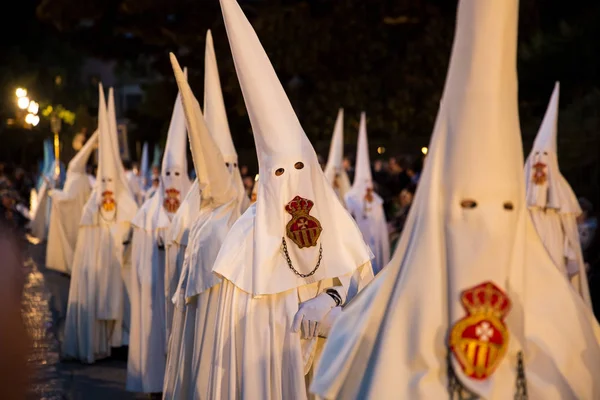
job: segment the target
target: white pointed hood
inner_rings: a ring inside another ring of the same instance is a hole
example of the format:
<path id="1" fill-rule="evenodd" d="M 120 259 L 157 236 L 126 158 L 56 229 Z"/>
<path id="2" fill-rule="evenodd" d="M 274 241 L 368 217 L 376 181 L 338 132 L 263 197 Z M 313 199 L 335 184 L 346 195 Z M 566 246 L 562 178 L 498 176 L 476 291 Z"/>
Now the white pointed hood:
<path id="1" fill-rule="evenodd" d="M 232 139 L 225 108 L 216 59 L 211 31 L 208 29 L 206 38 L 205 61 L 204 102 L 204 117 L 207 127 L 217 144 L 228 168 L 234 179 L 233 181 L 237 192 L 240 205 L 240 211 L 243 212 L 249 206 L 249 200 L 246 194 L 241 175 L 238 166 L 238 156 Z"/>
<path id="2" fill-rule="evenodd" d="M 530 154 L 526 161 L 525 166 L 527 201 L 528 207 L 549 208 L 557 209 L 561 213 L 572 213 L 578 215 L 582 213 L 575 194 L 568 183 L 559 171 L 557 152 L 557 126 L 559 99 L 559 82 L 556 82 L 550 101 Z"/>
<path id="3" fill-rule="evenodd" d="M 351 188 L 347 194 L 348 197 L 352 197 L 358 202 L 362 203 L 368 190 L 374 191 L 370 160 L 367 134 L 366 119 L 366 114 L 362 111 L 360 120 L 357 147 L 357 152 L 354 181 Z M 382 200 L 375 192 L 371 193 L 376 201 L 381 204 Z"/>
<path id="4" fill-rule="evenodd" d="M 97 148 L 99 133 L 97 129 L 72 159 L 69 163 L 67 169 L 67 173 L 70 174 L 77 173 L 82 174 L 86 174 L 86 167 L 88 160 L 95 148 Z"/>
<path id="5" fill-rule="evenodd" d="M 211 202 L 221 204 L 231 201 L 235 196 L 235 191 L 232 184 L 232 177 L 225 164 L 224 158 L 214 138 L 210 133 L 208 126 L 197 101 L 190 88 L 188 83 L 183 74 L 175 56 L 171 54 L 171 62 L 183 101 L 183 109 L 188 130 L 188 136 L 192 153 L 194 165 L 197 175 L 199 190 L 201 191 L 202 203 Z"/>
<path id="6" fill-rule="evenodd" d="M 248 20 L 235 0 L 221 0 L 221 7 L 237 73 L 251 121 L 258 157 L 260 178 L 253 232 L 244 232 L 237 223 L 230 232 L 222 247 L 214 267 L 215 272 L 225 277 L 241 289 L 255 295 L 278 293 L 324 279 L 347 275 L 369 261 L 371 256 L 356 225 L 339 201 L 335 201 L 336 195 L 323 174 L 315 152 L 300 124 L 268 58 Z M 290 262 L 286 262 L 285 247 L 288 253 Z"/>
<path id="7" fill-rule="evenodd" d="M 188 174 L 186 121 L 180 94 L 178 94 L 175 104 L 170 124 L 162 162 L 160 190 L 163 192 L 164 205 L 165 209 L 168 213 L 174 214 L 177 210 L 181 202 L 187 194 L 191 185 Z"/>
<path id="8" fill-rule="evenodd" d="M 103 88 L 100 83 L 99 91 L 98 138 L 98 169 L 96 181 L 97 183 L 86 205 L 82 218 L 82 224 L 86 225 L 95 224 L 98 210 L 106 221 L 131 221 L 137 210 L 137 206 L 129 189 L 118 150 L 116 131 L 116 119 L 113 125 L 109 119 Z"/>
<path id="9" fill-rule="evenodd" d="M 347 173 L 343 167 L 344 140 L 343 131 L 344 109 L 339 109 L 337 118 L 335 124 L 330 147 L 329 154 L 326 166 L 324 170 L 324 174 L 334 189 L 340 200 L 344 204 L 344 198 L 351 186 Z"/>
<path id="10" fill-rule="evenodd" d="M 225 163 L 224 159 L 214 138 L 210 133 L 201 111 L 200 106 L 183 74 L 175 57 L 171 54 L 171 61 L 177 82 L 182 96 L 191 147 L 195 166 L 198 171 L 198 185 L 201 191 L 201 204 L 198 218 L 193 224 L 190 231 L 207 229 L 204 235 L 199 235 L 199 230 L 194 238 L 203 237 L 199 243 L 193 243 L 186 256 L 190 259 L 185 263 L 189 269 L 181 274 L 186 274 L 187 281 L 185 297 L 190 298 L 221 282 L 221 278 L 212 273 L 212 267 L 224 235 L 240 214 L 237 204 L 237 194 L 232 183 L 233 179 Z"/>
<path id="11" fill-rule="evenodd" d="M 525 329 L 533 340 L 524 358 L 526 381 L 531 398 L 562 398 L 557 394 L 540 396 L 541 381 L 548 379 L 562 385 L 559 375 L 575 377 L 569 369 L 578 362 L 595 371 L 599 362 L 597 348 L 584 355 L 594 337 L 585 307 L 554 267 L 535 232 L 526 209 L 522 166 L 523 158 L 518 115 L 516 60 L 518 0 L 491 1 L 460 0 L 455 37 L 446 82 L 423 175 L 399 244 L 391 262 L 346 308 L 330 334 L 310 391 L 329 399 L 343 392 L 360 393 L 360 398 L 385 398 L 392 389 L 401 398 L 457 398 L 457 393 L 449 394 L 448 359 L 459 382 L 481 399 L 506 399 L 515 397 L 519 352 L 524 350 Z M 542 359 L 533 356 L 536 350 L 549 354 L 544 367 Z M 590 384 L 589 377 L 581 376 L 583 384 Z M 570 338 L 567 342 L 558 342 L 555 337 Z M 569 353 L 578 355 L 568 363 Z M 586 395 L 573 398 L 594 398 Z"/>

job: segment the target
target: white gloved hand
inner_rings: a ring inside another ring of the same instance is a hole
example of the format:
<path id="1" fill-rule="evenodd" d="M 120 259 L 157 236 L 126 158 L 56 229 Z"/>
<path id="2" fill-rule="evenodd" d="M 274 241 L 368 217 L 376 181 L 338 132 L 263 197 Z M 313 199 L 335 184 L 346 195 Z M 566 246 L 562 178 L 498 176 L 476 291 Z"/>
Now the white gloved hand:
<path id="1" fill-rule="evenodd" d="M 336 302 L 331 296 L 324 292 L 316 297 L 300 304 L 298 312 L 295 314 L 292 325 L 292 332 L 298 332 L 302 327 L 302 338 L 307 339 L 317 336 L 318 323 L 336 306 Z"/>
<path id="2" fill-rule="evenodd" d="M 323 320 L 318 323 L 317 333 L 318 337 L 327 338 L 330 332 L 333 325 L 339 316 L 342 312 L 342 306 L 337 306 L 339 307 L 335 307 L 328 312 L 323 319 Z"/>

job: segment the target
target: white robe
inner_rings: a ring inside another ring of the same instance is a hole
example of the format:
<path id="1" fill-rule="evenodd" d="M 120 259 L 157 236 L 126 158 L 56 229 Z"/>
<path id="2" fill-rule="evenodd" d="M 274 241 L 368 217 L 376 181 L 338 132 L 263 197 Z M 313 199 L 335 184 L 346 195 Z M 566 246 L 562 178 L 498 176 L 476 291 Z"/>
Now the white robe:
<path id="1" fill-rule="evenodd" d="M 164 281 L 166 317 L 166 337 L 169 342 L 171 335 L 171 328 L 173 323 L 175 308 L 173 298 L 176 293 L 180 278 L 192 223 L 196 220 L 200 210 L 200 201 L 201 197 L 198 187 L 198 182 L 196 178 L 191 186 L 189 191 L 172 220 L 167 235 L 165 274 Z"/>
<path id="2" fill-rule="evenodd" d="M 591 307 L 591 297 L 589 291 L 589 286 L 586 273 L 575 215 L 568 213 L 561 213 L 555 209 L 550 208 L 542 209 L 535 207 L 528 210 L 537 232 L 554 263 L 562 274 L 571 281 L 574 288 L 581 296 L 587 304 Z"/>
<path id="3" fill-rule="evenodd" d="M 49 195 L 49 192 L 51 188 L 51 182 L 44 180 L 37 194 L 37 202 L 30 226 L 32 234 L 41 241 L 45 241 L 47 237 L 51 210 L 51 199 Z"/>
<path id="4" fill-rule="evenodd" d="M 220 278 L 214 275 L 211 268 L 218 254 L 222 241 L 233 224 L 239 216 L 239 205 L 237 201 L 231 201 L 215 208 L 207 205 L 200 212 L 189 233 L 189 243 L 176 296 L 175 309 L 164 388 L 164 399 L 199 399 L 210 398 L 212 356 L 216 339 L 218 303 L 221 289 Z"/>
<path id="5" fill-rule="evenodd" d="M 308 399 L 307 382 L 317 361 L 317 357 L 324 342 L 321 338 L 306 340 L 300 339 L 300 333 L 292 332 L 291 327 L 293 319 L 299 308 L 299 304 L 317 296 L 327 288 L 335 286 L 340 281 L 348 293 L 348 298 L 372 279 L 373 275 L 370 262 L 357 269 L 353 277 L 342 277 L 334 279 L 327 279 L 280 293 L 254 297 L 238 288 L 231 282 L 225 279 L 221 283 L 218 304 L 215 338 L 212 354 L 202 354 L 201 357 L 212 357 L 210 362 L 201 360 L 210 366 L 208 380 L 211 399 L 261 399 L 265 400 L 286 399 Z M 235 224 L 242 224 L 245 232 L 254 228 L 255 207 L 251 207 Z"/>
<path id="6" fill-rule="evenodd" d="M 162 205 L 162 196 L 157 195 L 144 204 L 132 222 L 133 228 L 131 282 L 131 326 L 126 389 L 133 392 L 156 393 L 161 392 L 166 362 L 165 293 L 164 289 L 165 267 L 166 256 L 165 252 L 166 234 L 170 221 Z"/>
<path id="7" fill-rule="evenodd" d="M 135 175 L 133 171 L 126 171 L 125 173 L 129 189 L 133 195 L 135 200 L 136 200 L 137 204 L 141 206 L 144 201 L 144 193 L 139 183 L 139 176 Z"/>
<path id="8" fill-rule="evenodd" d="M 92 187 L 89 182 L 88 176 L 84 173 L 75 172 L 70 174 L 69 173 L 63 190 L 54 190 L 52 193 L 52 210 L 50 215 L 50 219 L 47 248 L 46 251 L 46 267 L 63 273 L 70 274 L 72 270 L 74 252 L 76 247 L 77 235 L 83 209 L 90 195 Z"/>
<path id="9" fill-rule="evenodd" d="M 381 269 L 387 265 L 390 259 L 390 246 L 386 220 L 383 208 L 383 202 L 379 196 L 373 193 L 374 200 L 364 207 L 364 199 L 358 199 L 353 196 L 346 196 L 345 202 L 348 210 L 355 220 L 362 234 L 365 241 L 369 246 L 374 255 L 373 263 L 373 270 L 376 275 Z"/>
<path id="10" fill-rule="evenodd" d="M 62 353 L 63 357 L 77 359 L 86 363 L 92 363 L 99 359 L 110 356 L 110 347 L 120 347 L 127 342 L 128 318 L 128 304 L 126 288 L 128 280 L 124 278 L 129 272 L 130 265 L 127 256 L 127 246 L 123 244 L 128 241 L 130 227 L 129 223 L 122 221 L 106 223 L 97 212 L 92 215 L 84 214 L 79 231 L 72 272 Z"/>

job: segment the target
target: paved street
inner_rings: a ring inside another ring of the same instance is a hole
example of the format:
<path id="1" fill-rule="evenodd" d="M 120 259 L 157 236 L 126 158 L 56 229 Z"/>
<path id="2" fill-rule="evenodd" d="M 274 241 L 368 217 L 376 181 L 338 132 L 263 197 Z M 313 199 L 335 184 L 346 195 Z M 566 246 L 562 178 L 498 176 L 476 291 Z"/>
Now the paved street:
<path id="1" fill-rule="evenodd" d="M 33 375 L 28 399 L 63 400 L 61 399 L 76 400 L 82 399 L 86 400 L 107 399 L 113 400 L 143 398 L 147 397 L 137 397 L 125 391 L 126 369 L 126 352 L 122 351 L 112 359 L 102 361 L 90 366 L 72 362 L 60 363 L 60 344 L 69 288 L 69 277 L 44 268 L 45 244 L 29 245 L 29 258 L 26 265 L 28 275 L 25 288 L 23 310 L 24 308 L 24 320 L 33 342 L 29 363 Z"/>

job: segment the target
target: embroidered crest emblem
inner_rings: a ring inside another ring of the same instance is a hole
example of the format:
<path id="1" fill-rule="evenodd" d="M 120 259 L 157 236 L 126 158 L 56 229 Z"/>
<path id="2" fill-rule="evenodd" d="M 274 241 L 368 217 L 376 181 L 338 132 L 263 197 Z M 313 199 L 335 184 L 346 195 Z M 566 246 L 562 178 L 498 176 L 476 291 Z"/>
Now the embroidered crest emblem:
<path id="1" fill-rule="evenodd" d="M 178 209 L 180 205 L 180 192 L 174 188 L 170 188 L 165 190 L 165 196 L 164 200 L 163 205 L 166 211 L 170 213 L 175 213 Z"/>
<path id="2" fill-rule="evenodd" d="M 509 332 L 503 320 L 510 310 L 511 302 L 507 295 L 492 282 L 486 282 L 461 292 L 461 302 L 468 315 L 455 323 L 450 332 L 449 339 L 450 349 L 460 364 L 465 375 L 475 380 L 484 380 L 491 376 L 504 357 L 508 346 Z"/>
<path id="3" fill-rule="evenodd" d="M 103 210 L 108 212 L 111 211 L 115 210 L 116 204 L 116 203 L 113 196 L 113 192 L 108 190 L 103 192 L 102 193 L 102 203 L 101 205 Z"/>
<path id="4" fill-rule="evenodd" d="M 547 165 L 543 163 L 538 161 L 533 165 L 534 171 L 532 179 L 533 183 L 537 185 L 541 185 L 545 183 L 547 179 L 546 172 L 545 173 L 546 166 Z"/>
<path id="5" fill-rule="evenodd" d="M 299 248 L 312 247 L 316 245 L 322 230 L 320 222 L 315 218 L 309 215 L 310 211 L 314 205 L 313 201 L 297 196 L 285 206 L 285 210 L 292 215 L 292 219 L 287 223 L 286 227 L 287 237 L 293 241 Z"/>

